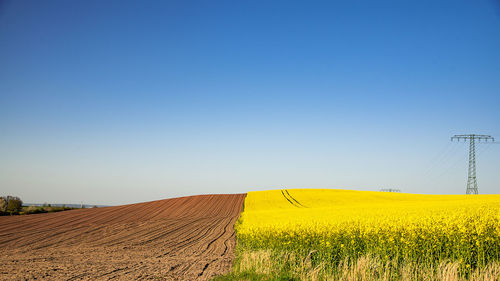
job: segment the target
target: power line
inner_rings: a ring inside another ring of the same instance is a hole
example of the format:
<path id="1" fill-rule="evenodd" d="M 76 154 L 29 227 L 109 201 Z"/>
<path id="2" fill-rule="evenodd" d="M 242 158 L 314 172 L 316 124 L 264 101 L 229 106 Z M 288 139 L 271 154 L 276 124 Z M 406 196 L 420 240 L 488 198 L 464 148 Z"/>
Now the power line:
<path id="1" fill-rule="evenodd" d="M 481 139 L 488 143 L 488 140 L 492 140 L 494 143 L 494 138 L 488 135 L 465 134 L 466 135 L 456 135 L 450 138 L 452 142 L 455 140 L 460 141 L 462 138 L 465 141 L 469 140 L 469 159 L 468 176 L 466 194 L 478 194 L 478 190 L 476 174 L 476 151 L 475 146 L 476 140 L 481 143 Z"/>
<path id="2" fill-rule="evenodd" d="M 462 144 L 456 143 L 448 143 L 449 145 L 442 150 L 434 159 L 427 167 L 421 175 L 424 179 L 423 185 L 427 186 L 431 185 L 435 185 L 437 181 L 454 169 L 457 165 L 463 161 L 463 157 L 457 153 L 462 148 Z"/>
<path id="3" fill-rule="evenodd" d="M 436 171 L 440 169 L 442 166 L 447 167 L 446 165 L 450 160 L 454 159 L 458 151 L 461 147 L 458 143 L 454 145 L 449 145 L 438 154 L 430 163 L 422 174 L 425 178 L 429 178 L 433 175 L 435 175 Z"/>

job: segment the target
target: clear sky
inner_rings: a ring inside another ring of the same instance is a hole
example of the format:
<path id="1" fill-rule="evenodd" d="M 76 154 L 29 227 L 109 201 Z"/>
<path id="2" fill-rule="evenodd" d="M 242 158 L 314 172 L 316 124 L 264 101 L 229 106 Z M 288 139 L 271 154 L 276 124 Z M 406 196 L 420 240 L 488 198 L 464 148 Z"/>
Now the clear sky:
<path id="1" fill-rule="evenodd" d="M 123 204 L 196 194 L 231 193 L 286 187 L 337 188 L 367 190 L 398 188 L 405 192 L 437 194 L 461 194 L 465 192 L 467 173 L 467 144 L 450 142 L 451 135 L 468 133 L 489 134 L 500 139 L 500 5 L 498 1 L 320 1 L 4 1 L 0 0 L 0 195 L 18 195 L 26 202 L 47 202 L 101 204 Z M 480 193 L 500 193 L 500 144 L 480 145 L 478 153 L 478 180 Z"/>

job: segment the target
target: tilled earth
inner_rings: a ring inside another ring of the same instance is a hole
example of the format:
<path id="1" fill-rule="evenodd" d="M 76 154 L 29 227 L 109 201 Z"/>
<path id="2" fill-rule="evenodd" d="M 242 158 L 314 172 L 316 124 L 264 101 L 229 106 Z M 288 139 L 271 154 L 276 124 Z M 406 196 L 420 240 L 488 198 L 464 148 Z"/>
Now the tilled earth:
<path id="1" fill-rule="evenodd" d="M 192 280 L 206 280 L 230 270 L 234 256 L 235 238 L 234 225 L 241 211 L 245 194 L 231 194 L 229 195 L 205 195 L 185 197 L 128 205 L 112 207 L 75 210 L 46 214 L 0 217 L 0 280 Z"/>

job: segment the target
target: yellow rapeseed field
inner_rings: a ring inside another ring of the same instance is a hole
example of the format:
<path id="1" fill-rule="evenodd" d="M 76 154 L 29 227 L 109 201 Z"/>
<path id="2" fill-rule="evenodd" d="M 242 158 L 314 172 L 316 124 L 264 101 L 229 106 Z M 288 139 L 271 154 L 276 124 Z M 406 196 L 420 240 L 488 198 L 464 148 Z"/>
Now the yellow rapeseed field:
<path id="1" fill-rule="evenodd" d="M 448 261 L 458 262 L 463 270 L 471 270 L 500 260 L 500 195 L 424 195 L 397 193 L 323 189 L 292 189 L 249 192 L 246 198 L 244 211 L 237 226 L 238 240 L 241 248 L 253 250 L 266 249 L 292 252 L 334 264 L 348 260 L 354 260 L 367 255 L 374 256 L 382 260 L 396 260 L 430 265 Z"/>

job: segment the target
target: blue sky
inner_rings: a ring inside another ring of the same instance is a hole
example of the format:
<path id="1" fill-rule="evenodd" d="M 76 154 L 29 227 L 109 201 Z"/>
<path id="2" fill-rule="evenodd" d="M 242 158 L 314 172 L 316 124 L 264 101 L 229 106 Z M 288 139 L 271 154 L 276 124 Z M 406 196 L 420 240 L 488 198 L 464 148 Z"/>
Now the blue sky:
<path id="1" fill-rule="evenodd" d="M 311 1 L 151 1 L 146 4 L 140 1 L 0 1 L 0 193 L 18 195 L 27 202 L 51 202 L 101 204 L 121 204 L 194 194 L 231 193 L 286 187 L 338 188 L 368 190 L 390 187 L 413 193 L 460 194 L 465 191 L 468 145 L 450 143 L 452 134 L 479 133 L 500 136 L 500 3 L 488 1 Z M 500 145 L 481 145 L 478 152 L 478 180 L 480 193 L 499 193 Z"/>

